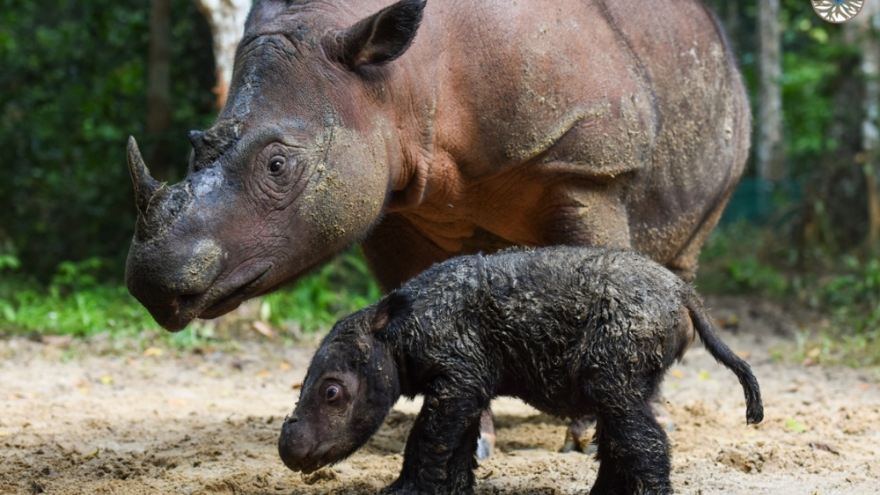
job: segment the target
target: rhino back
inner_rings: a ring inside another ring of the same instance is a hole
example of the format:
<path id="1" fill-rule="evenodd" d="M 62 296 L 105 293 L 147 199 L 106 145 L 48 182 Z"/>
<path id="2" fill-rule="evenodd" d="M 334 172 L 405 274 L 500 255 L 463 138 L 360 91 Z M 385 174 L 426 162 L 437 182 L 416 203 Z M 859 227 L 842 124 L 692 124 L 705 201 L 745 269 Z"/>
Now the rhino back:
<path id="1" fill-rule="evenodd" d="M 544 244 L 545 216 L 534 214 L 547 202 L 546 193 L 563 181 L 571 203 L 585 205 L 596 188 L 619 188 L 629 221 L 625 234 L 632 246 L 665 264 L 681 251 L 712 212 L 719 211 L 742 172 L 749 144 L 749 109 L 740 78 L 722 33 L 701 1 L 540 1 L 512 3 L 492 0 L 475 4 L 428 4 L 424 25 L 403 70 L 422 96 L 406 103 L 425 124 L 419 145 L 426 157 L 427 191 L 419 204 L 391 205 L 391 212 L 402 212 L 444 250 L 462 251 L 461 244 L 447 240 L 477 236 L 505 239 L 510 244 Z M 489 246 L 472 245 L 472 252 Z M 610 224 L 601 228 L 621 230 Z"/>

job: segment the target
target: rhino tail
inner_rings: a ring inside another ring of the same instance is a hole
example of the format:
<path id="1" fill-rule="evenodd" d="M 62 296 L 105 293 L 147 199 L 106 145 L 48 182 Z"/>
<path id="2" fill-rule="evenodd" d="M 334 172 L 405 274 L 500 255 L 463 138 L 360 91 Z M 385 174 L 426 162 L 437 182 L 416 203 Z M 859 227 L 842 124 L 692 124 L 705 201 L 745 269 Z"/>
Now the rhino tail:
<path id="1" fill-rule="evenodd" d="M 743 388 L 747 407 L 746 412 L 747 424 L 759 424 L 763 419 L 763 407 L 759 384 L 748 363 L 736 355 L 720 338 L 711 320 L 698 297 L 694 295 L 685 303 L 696 330 L 709 353 L 717 361 L 732 371 L 737 377 Z"/>

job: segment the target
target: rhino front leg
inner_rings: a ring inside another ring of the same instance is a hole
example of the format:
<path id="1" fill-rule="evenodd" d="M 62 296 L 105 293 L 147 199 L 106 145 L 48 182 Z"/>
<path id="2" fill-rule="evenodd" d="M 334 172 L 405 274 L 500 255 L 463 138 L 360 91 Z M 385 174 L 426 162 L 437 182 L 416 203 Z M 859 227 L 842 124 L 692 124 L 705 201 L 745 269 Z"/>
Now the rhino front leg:
<path id="1" fill-rule="evenodd" d="M 488 405 L 467 396 L 426 395 L 424 403 L 407 440 L 402 471 L 398 479 L 382 491 L 383 495 L 461 494 L 472 493 L 475 481 L 474 472 L 477 466 L 475 452 L 480 430 L 480 416 Z"/>
<path id="2" fill-rule="evenodd" d="M 595 183 L 586 185 L 575 183 L 561 185 L 551 189 L 544 196 L 542 245 L 569 245 L 598 246 L 625 249 L 630 249 L 632 245 L 627 208 L 623 201 L 623 185 L 619 182 L 609 184 Z"/>
<path id="3" fill-rule="evenodd" d="M 427 239 L 405 218 L 399 214 L 389 214 L 361 245 L 371 270 L 385 293 L 397 287 L 404 282 L 417 275 L 435 263 L 443 261 L 461 253 L 449 253 Z M 477 458 L 482 460 L 491 456 L 495 443 L 495 432 L 491 413 L 488 408 L 482 413 L 477 450 Z"/>
<path id="4" fill-rule="evenodd" d="M 444 250 L 423 236 L 406 218 L 399 214 L 389 214 L 361 244 L 362 249 L 371 270 L 384 292 L 392 290 L 436 263 L 450 258 L 455 255 Z"/>

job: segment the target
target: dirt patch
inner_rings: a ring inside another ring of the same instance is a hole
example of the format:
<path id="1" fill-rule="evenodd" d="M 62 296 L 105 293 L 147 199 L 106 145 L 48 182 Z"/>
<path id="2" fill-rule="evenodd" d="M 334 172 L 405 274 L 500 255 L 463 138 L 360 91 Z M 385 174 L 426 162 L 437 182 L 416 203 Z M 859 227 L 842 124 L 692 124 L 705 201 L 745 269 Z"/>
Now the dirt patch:
<path id="1" fill-rule="evenodd" d="M 274 342 L 244 342 L 238 351 L 175 354 L 168 351 L 107 350 L 107 344 L 53 340 L 44 343 L 15 338 L 0 341 L 0 494 L 263 494 L 374 493 L 394 479 L 400 467 L 405 439 L 420 404 L 402 401 L 367 446 L 340 465 L 305 476 L 287 471 L 277 456 L 276 441 L 284 416 L 292 409 L 314 345 L 280 346 Z M 735 298 L 709 300 L 714 317 L 738 324 L 721 332 L 724 339 L 750 361 L 763 388 L 766 416 L 762 425 L 746 427 L 743 394 L 734 376 L 696 344 L 667 377 L 663 392 L 677 427 L 670 435 L 673 445 L 673 481 L 679 493 L 880 494 L 880 389 L 877 370 L 832 368 L 774 362 L 770 353 L 789 338 L 796 320 L 771 304 Z M 504 399 L 494 402 L 499 452 L 478 469 L 477 494 L 581 494 L 595 479 L 597 463 L 581 454 L 558 454 L 566 425 L 515 400 Z"/>

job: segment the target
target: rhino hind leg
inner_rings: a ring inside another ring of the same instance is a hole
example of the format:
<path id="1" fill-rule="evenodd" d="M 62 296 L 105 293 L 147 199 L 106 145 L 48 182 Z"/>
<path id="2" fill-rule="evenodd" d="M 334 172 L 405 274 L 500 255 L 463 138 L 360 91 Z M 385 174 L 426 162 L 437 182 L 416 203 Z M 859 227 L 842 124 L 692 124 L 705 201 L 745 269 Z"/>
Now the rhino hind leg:
<path id="1" fill-rule="evenodd" d="M 615 407 L 614 413 L 607 411 L 598 413 L 595 441 L 597 445 L 597 457 L 600 463 L 596 481 L 589 494 L 596 495 L 672 494 L 673 490 L 670 479 L 670 444 L 665 433 L 654 417 L 651 407 L 644 401 L 630 401 L 622 410 Z"/>
<path id="2" fill-rule="evenodd" d="M 596 452 L 596 447 L 589 430 L 595 425 L 596 419 L 596 415 L 591 415 L 573 420 L 569 425 L 566 431 L 566 436 L 563 446 L 560 450 L 561 453 L 577 452 L 589 455 Z"/>
<path id="3" fill-rule="evenodd" d="M 719 197 L 705 215 L 691 236 L 670 262 L 666 263 L 667 268 L 687 282 L 693 281 L 696 275 L 700 252 L 711 232 L 717 224 L 735 188 L 737 180 L 733 180 L 726 190 Z"/>
<path id="4" fill-rule="evenodd" d="M 492 416 L 491 411 L 487 409 L 483 411 L 480 421 L 480 428 L 479 437 L 477 443 L 476 458 L 481 461 L 489 458 L 494 451 L 496 442 L 496 436 L 494 426 L 494 420 Z"/>

